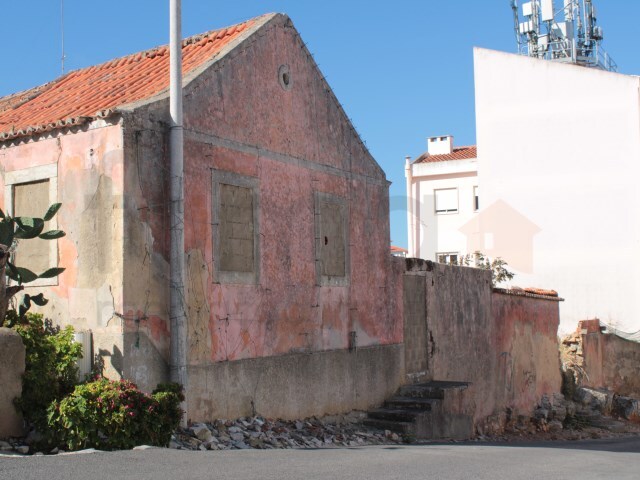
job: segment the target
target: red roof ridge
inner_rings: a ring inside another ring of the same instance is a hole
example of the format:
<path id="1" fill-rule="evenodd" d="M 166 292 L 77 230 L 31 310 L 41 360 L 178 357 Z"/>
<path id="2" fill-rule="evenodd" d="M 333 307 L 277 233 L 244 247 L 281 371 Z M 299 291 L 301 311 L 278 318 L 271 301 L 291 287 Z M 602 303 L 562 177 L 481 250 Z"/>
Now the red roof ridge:
<path id="1" fill-rule="evenodd" d="M 427 151 L 415 159 L 413 163 L 432 163 L 446 161 L 468 160 L 477 158 L 477 145 L 470 145 L 466 146 L 461 146 L 453 147 L 452 152 L 448 154 L 429 154 Z"/>
<path id="2" fill-rule="evenodd" d="M 0 97 L 0 141 L 47 131 L 66 126 L 78 125 L 97 117 L 106 117 L 121 107 L 135 105 L 144 100 L 152 99 L 168 89 L 168 45 L 162 45 L 109 60 L 102 63 L 70 71 L 48 83 L 23 91 Z M 242 35 L 253 27 L 259 27 L 276 14 L 265 14 L 233 25 L 190 36 L 182 40 L 183 60 L 183 73 L 187 84 L 187 75 L 210 63 L 235 40 L 242 41 Z"/>

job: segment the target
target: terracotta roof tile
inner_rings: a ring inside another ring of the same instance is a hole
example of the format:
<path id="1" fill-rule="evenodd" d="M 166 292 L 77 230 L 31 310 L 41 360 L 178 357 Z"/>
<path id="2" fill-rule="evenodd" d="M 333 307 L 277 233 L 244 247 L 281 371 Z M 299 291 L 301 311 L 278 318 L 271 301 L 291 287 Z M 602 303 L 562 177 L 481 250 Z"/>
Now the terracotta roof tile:
<path id="1" fill-rule="evenodd" d="M 494 292 L 508 295 L 519 296 L 542 299 L 555 301 L 559 302 L 563 302 L 565 300 L 563 298 L 559 297 L 557 292 L 553 290 L 549 290 L 534 288 L 522 288 L 513 286 L 510 288 L 493 288 Z"/>
<path id="2" fill-rule="evenodd" d="M 429 163 L 447 161 L 473 159 L 477 158 L 477 147 L 475 146 L 470 146 L 454 147 L 451 154 L 430 155 L 426 152 L 417 158 L 413 163 Z"/>
<path id="3" fill-rule="evenodd" d="M 169 46 L 165 45 L 148 51 L 140 52 L 93 66 L 71 72 L 47 84 L 22 92 L 0 98 L 0 140 L 8 139 L 54 129 L 62 126 L 79 124 L 96 117 L 109 115 L 118 107 L 154 96 L 169 88 Z M 210 60 L 228 44 L 256 23 L 262 17 L 258 17 L 239 24 L 183 39 L 183 74 L 187 74 Z"/>

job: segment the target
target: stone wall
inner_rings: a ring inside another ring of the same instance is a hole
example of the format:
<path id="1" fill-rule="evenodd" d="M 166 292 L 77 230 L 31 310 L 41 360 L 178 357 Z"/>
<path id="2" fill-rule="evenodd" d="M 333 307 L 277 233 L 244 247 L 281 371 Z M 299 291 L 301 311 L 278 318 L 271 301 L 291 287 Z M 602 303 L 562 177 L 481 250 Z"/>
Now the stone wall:
<path id="1" fill-rule="evenodd" d="M 405 338 L 405 359 L 410 360 L 426 353 L 426 380 L 471 382 L 453 413 L 472 415 L 476 426 L 479 430 L 502 428 L 507 420 L 507 410 L 512 415 L 532 413 L 543 396 L 560 392 L 561 382 L 557 335 L 559 320 L 558 298 L 491 289 L 491 272 L 473 268 L 449 266 L 416 259 L 406 259 L 405 279 L 423 275 L 426 295 L 426 325 L 423 341 Z M 404 302 L 404 321 L 413 324 L 419 316 L 421 306 L 414 302 Z M 407 373 L 411 373 L 411 365 L 407 363 Z M 409 375 L 404 382 L 414 381 Z M 414 327 L 412 332 L 420 332 Z"/>
<path id="2" fill-rule="evenodd" d="M 16 410 L 13 402 L 15 398 L 20 397 L 22 390 L 22 377 L 25 367 L 25 348 L 19 335 L 13 330 L 6 328 L 0 328 L 0 439 L 12 436 L 21 436 L 23 433 L 23 428 L 22 417 Z"/>
<path id="3" fill-rule="evenodd" d="M 587 387 L 611 390 L 617 394 L 630 397 L 640 398 L 640 343 L 623 338 L 613 333 L 607 333 L 606 327 L 602 325 L 598 319 L 579 322 L 579 326 L 574 334 L 563 339 L 563 362 L 574 371 L 579 384 Z"/>
<path id="4" fill-rule="evenodd" d="M 237 418 L 244 416 L 260 415 L 274 418 L 297 419 L 316 415 L 342 413 L 354 410 L 366 410 L 379 405 L 396 391 L 400 384 L 404 370 L 403 345 L 389 345 L 320 352 L 303 353 L 190 366 L 189 371 L 190 392 L 188 410 L 191 419 Z"/>
<path id="5" fill-rule="evenodd" d="M 528 415 L 545 395 L 550 397 L 561 390 L 561 374 L 557 335 L 559 320 L 558 298 L 549 298 L 494 292 L 492 296 L 492 315 L 496 324 L 498 362 L 496 366 L 496 379 L 499 391 L 502 395 L 502 406 L 510 408 L 513 415 Z"/>

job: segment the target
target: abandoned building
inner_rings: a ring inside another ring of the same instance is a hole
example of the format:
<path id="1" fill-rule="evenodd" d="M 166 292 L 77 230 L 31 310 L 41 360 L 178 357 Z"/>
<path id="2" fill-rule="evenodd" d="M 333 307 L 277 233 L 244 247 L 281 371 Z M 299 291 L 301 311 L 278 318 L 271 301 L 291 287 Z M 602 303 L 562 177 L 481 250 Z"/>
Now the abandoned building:
<path id="1" fill-rule="evenodd" d="M 489 419 L 499 422 L 506 405 L 523 410 L 532 409 L 542 394 L 560 391 L 557 344 L 558 297 L 492 290 L 489 272 L 394 257 L 389 254 L 389 181 L 362 142 L 287 15 L 268 14 L 228 28 L 191 37 L 183 41 L 185 205 L 185 299 L 187 323 L 187 419 L 235 418 L 256 413 L 273 417 L 293 418 L 377 407 L 403 384 L 433 380 L 453 381 L 467 395 L 446 408 L 468 432 Z M 29 250 L 18 248 L 18 262 L 39 271 L 57 264 L 67 269 L 60 277 L 33 284 L 26 290 L 45 291 L 50 303 L 40 311 L 55 321 L 92 334 L 94 352 L 107 375 L 128 377 L 148 391 L 167 379 L 170 344 L 169 291 L 168 47 L 161 47 L 69 73 L 45 85 L 0 99 L 0 204 L 15 215 L 43 213 L 49 203 L 63 202 L 55 227 L 66 231 L 66 237 Z"/>

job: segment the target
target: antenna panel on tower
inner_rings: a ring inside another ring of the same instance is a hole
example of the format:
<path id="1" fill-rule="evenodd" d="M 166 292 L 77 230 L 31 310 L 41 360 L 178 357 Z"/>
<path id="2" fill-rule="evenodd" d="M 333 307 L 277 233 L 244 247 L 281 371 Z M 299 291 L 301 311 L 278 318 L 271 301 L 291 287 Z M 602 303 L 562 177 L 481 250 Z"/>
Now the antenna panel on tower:
<path id="1" fill-rule="evenodd" d="M 604 35 L 601 27 L 596 24 L 596 15 L 593 0 L 533 0 L 519 4 L 518 0 L 511 0 L 510 4 L 514 15 L 514 24 L 519 53 L 535 58 L 570 63 L 612 71 L 617 71 L 617 66 L 601 45 Z M 555 11 L 556 3 L 562 3 L 563 7 Z"/>
<path id="2" fill-rule="evenodd" d="M 553 0 L 541 0 L 541 11 L 542 21 L 553 21 L 554 17 L 554 5 Z"/>

